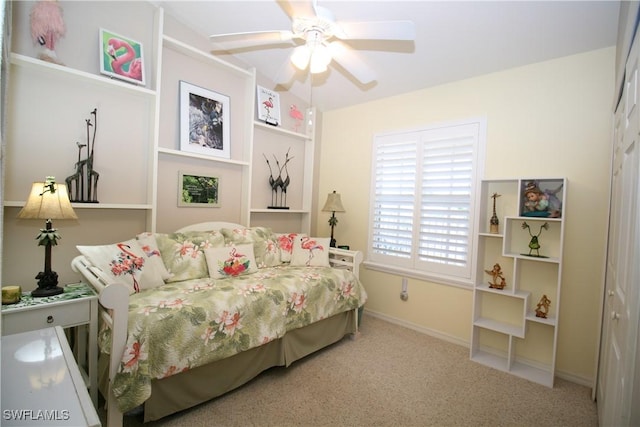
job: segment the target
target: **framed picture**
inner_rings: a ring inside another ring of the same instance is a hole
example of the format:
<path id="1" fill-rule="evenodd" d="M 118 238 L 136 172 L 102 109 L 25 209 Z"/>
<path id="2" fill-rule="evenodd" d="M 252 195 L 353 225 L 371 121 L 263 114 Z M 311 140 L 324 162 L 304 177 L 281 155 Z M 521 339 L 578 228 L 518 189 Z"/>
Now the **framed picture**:
<path id="1" fill-rule="evenodd" d="M 145 79 L 143 55 L 143 49 L 142 44 L 132 39 L 125 37 L 104 29 L 100 29 L 100 72 L 106 75 L 133 83 L 143 85 L 145 84 Z"/>
<path id="2" fill-rule="evenodd" d="M 526 217 L 557 218 L 562 218 L 563 180 L 544 179 L 538 180 L 536 179 L 522 180 L 520 191 L 521 196 L 520 207 L 520 215 Z"/>
<path id="3" fill-rule="evenodd" d="M 263 121 L 268 124 L 278 126 L 281 122 L 279 94 L 276 92 L 257 85 L 257 97 L 258 119 Z"/>
<path id="4" fill-rule="evenodd" d="M 178 195 L 178 206 L 189 207 L 219 207 L 219 187 L 220 181 L 218 177 L 196 173 L 179 172 Z"/>
<path id="5" fill-rule="evenodd" d="M 189 152 L 226 158 L 230 158 L 230 138 L 229 97 L 180 80 L 180 150 Z"/>

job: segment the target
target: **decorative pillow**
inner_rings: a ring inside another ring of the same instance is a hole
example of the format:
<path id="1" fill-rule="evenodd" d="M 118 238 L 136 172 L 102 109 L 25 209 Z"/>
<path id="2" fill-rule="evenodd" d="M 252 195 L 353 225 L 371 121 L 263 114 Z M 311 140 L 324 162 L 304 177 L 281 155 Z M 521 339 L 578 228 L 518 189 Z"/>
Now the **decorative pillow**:
<path id="1" fill-rule="evenodd" d="M 290 265 L 295 266 L 330 266 L 329 261 L 329 254 L 330 238 L 319 238 L 304 236 L 297 236 L 294 242 L 291 261 Z"/>
<path id="2" fill-rule="evenodd" d="M 154 233 L 149 232 L 145 232 L 137 235 L 136 237 L 141 248 L 149 258 L 149 262 L 153 264 L 156 269 L 161 273 L 163 280 L 167 280 L 171 278 L 171 275 L 164 264 L 161 256 Z"/>
<path id="3" fill-rule="evenodd" d="M 293 250 L 293 246 L 295 239 L 299 236 L 305 236 L 305 234 L 293 233 L 288 233 L 284 234 L 276 234 L 277 242 L 280 252 L 281 262 L 286 263 L 290 262 Z"/>
<path id="4" fill-rule="evenodd" d="M 221 278 L 237 276 L 253 273 L 258 270 L 255 259 L 253 249 L 253 244 L 247 244 L 226 246 L 221 248 L 208 248 L 204 251 L 208 268 L 210 278 Z"/>
<path id="5" fill-rule="evenodd" d="M 205 248 L 224 247 L 224 238 L 222 234 L 217 231 L 212 231 L 198 232 L 194 231 L 190 232 L 165 234 L 158 233 L 155 235 L 157 244 L 164 264 L 171 276 L 166 282 L 172 282 L 210 277 L 204 253 Z"/>
<path id="6" fill-rule="evenodd" d="M 223 229 L 219 230 L 225 236 L 225 244 L 240 244 L 253 243 L 254 247 L 254 253 L 258 268 L 276 266 L 281 264 L 280 256 L 280 252 L 278 248 L 276 237 L 270 228 L 264 227 L 251 227 L 253 228 Z"/>
<path id="7" fill-rule="evenodd" d="M 164 284 L 161 273 L 145 254 L 135 238 L 130 240 L 109 245 L 95 246 L 76 246 L 79 251 L 92 263 L 103 271 L 106 276 L 123 283 L 127 284 L 130 288 L 130 293 L 137 293 L 142 290 L 156 287 Z"/>

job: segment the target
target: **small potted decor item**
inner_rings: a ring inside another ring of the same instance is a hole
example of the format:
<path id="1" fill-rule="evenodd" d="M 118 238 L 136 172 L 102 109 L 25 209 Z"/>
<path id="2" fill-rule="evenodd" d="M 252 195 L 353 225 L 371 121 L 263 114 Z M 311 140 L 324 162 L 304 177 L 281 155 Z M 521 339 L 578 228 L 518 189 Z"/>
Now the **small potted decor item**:
<path id="1" fill-rule="evenodd" d="M 501 270 L 501 266 L 497 263 L 494 265 L 492 270 L 485 270 L 485 272 L 493 278 L 489 282 L 489 288 L 499 289 L 503 289 L 506 285 L 506 281 Z"/>
<path id="2" fill-rule="evenodd" d="M 10 304 L 14 304 L 20 302 L 21 296 L 22 291 L 20 286 L 14 286 L 3 286 L 1 290 L 2 292 L 2 305 Z"/>
<path id="3" fill-rule="evenodd" d="M 546 319 L 549 311 L 549 309 L 551 302 L 549 298 L 545 295 L 544 294 L 538 303 L 535 310 L 536 316 L 537 317 Z"/>

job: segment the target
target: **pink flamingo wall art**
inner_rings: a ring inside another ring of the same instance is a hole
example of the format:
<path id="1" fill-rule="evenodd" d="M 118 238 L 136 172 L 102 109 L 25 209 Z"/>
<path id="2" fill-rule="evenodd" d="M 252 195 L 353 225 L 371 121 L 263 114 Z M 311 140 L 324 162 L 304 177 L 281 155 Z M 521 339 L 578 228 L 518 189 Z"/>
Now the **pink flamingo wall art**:
<path id="1" fill-rule="evenodd" d="M 101 30 L 101 38 L 103 45 L 103 51 L 101 57 L 101 71 L 105 74 L 135 83 L 144 84 L 144 75 L 142 55 L 142 46 L 138 43 L 129 39 Z"/>
<path id="2" fill-rule="evenodd" d="M 65 35 L 66 30 L 64 22 L 62 9 L 57 0 L 43 0 L 37 2 L 33 7 L 30 14 L 31 35 L 34 43 L 39 44 L 43 50 L 39 55 L 39 59 L 61 65 L 65 65 L 57 59 L 57 55 L 55 51 L 55 47 L 58 39 Z"/>
<path id="3" fill-rule="evenodd" d="M 266 112 L 266 117 L 265 121 L 267 121 L 268 122 L 271 118 L 271 109 L 274 108 L 273 99 L 274 98 L 270 97 L 262 103 L 264 108 Z"/>

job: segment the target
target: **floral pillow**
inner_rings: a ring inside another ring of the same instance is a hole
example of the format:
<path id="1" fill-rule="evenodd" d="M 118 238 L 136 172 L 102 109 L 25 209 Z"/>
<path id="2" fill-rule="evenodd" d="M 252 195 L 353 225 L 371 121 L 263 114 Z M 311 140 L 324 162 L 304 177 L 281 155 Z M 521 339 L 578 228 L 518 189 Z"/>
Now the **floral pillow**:
<path id="1" fill-rule="evenodd" d="M 293 246 L 291 261 L 290 265 L 295 266 L 330 266 L 329 261 L 329 256 L 330 238 L 319 238 L 302 235 L 295 238 Z"/>
<path id="2" fill-rule="evenodd" d="M 290 262 L 292 257 L 293 249 L 293 245 L 295 240 L 298 236 L 302 236 L 305 234 L 293 233 L 288 233 L 284 234 L 278 234 L 276 235 L 278 247 L 280 251 L 281 262 L 286 263 Z"/>
<path id="3" fill-rule="evenodd" d="M 108 245 L 96 246 L 77 246 L 77 249 L 94 265 L 102 270 L 107 277 L 115 281 L 121 282 L 129 286 L 131 293 L 137 293 L 145 289 L 150 289 L 164 284 L 161 270 L 157 268 L 157 264 L 154 264 L 141 248 L 136 239 L 135 239 Z"/>
<path id="4" fill-rule="evenodd" d="M 166 282 L 173 282 L 210 277 L 204 253 L 205 249 L 209 248 L 224 247 L 224 238 L 222 234 L 217 231 L 191 232 L 164 234 L 158 233 L 155 235 L 157 244 L 164 264 L 171 276 Z"/>
<path id="5" fill-rule="evenodd" d="M 218 278 L 233 277 L 253 273 L 258 270 L 255 259 L 253 249 L 253 244 L 248 244 L 227 246 L 220 248 L 208 248 L 204 251 L 208 268 L 210 278 Z"/>
<path id="6" fill-rule="evenodd" d="M 136 237 L 141 248 L 148 257 L 150 263 L 154 264 L 154 268 L 157 268 L 161 273 L 164 280 L 170 279 L 172 275 L 169 272 L 165 266 L 160 253 L 154 233 L 149 232 L 145 232 L 137 235 Z"/>
<path id="7" fill-rule="evenodd" d="M 280 253 L 275 236 L 270 228 L 264 227 L 250 227 L 252 228 L 222 229 L 219 231 L 224 235 L 226 244 L 241 244 L 252 243 L 254 247 L 254 253 L 258 268 L 276 266 L 281 264 Z"/>

